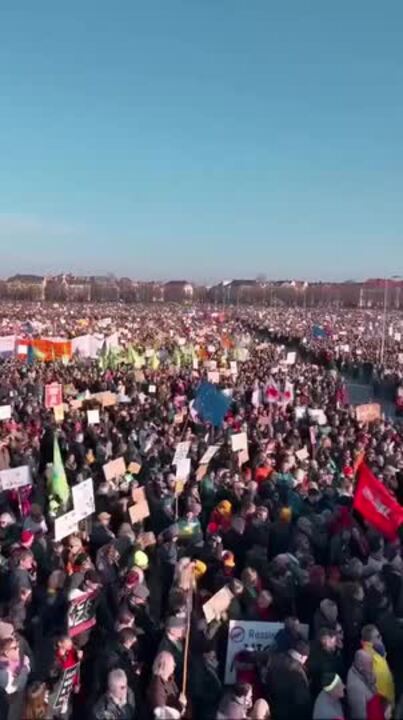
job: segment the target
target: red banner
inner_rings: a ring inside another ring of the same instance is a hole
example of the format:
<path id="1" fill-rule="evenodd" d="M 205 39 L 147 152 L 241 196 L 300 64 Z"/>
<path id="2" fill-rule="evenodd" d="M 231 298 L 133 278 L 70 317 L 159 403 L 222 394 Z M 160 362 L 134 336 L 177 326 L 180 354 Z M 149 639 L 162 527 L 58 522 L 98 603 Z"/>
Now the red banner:
<path id="1" fill-rule="evenodd" d="M 354 509 L 358 511 L 372 526 L 390 540 L 396 539 L 398 529 L 403 523 L 403 509 L 383 484 L 378 480 L 364 462 L 359 469 L 358 477 L 359 477 L 354 499 Z"/>

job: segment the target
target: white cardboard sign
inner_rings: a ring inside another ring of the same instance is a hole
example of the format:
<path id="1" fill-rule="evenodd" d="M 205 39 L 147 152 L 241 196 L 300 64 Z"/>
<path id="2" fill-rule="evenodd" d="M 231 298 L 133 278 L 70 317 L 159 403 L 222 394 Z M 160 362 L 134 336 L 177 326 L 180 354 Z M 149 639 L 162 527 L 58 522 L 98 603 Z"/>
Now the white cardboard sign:
<path id="1" fill-rule="evenodd" d="M 97 409 L 93 409 L 95 410 L 88 410 L 87 412 L 87 416 L 88 424 L 91 425 L 99 424 L 100 420 L 99 410 Z"/>
<path id="2" fill-rule="evenodd" d="M 90 478 L 72 487 L 73 502 L 78 521 L 82 520 L 92 515 L 95 511 L 95 504 L 93 484 L 93 480 Z"/>
<path id="3" fill-rule="evenodd" d="M 249 449 L 248 448 L 247 432 L 243 432 L 242 433 L 238 433 L 231 436 L 231 440 L 232 448 L 233 452 L 236 452 Z"/>
<path id="4" fill-rule="evenodd" d="M 0 471 L 0 487 L 2 491 L 15 489 L 32 484 L 31 472 L 29 466 L 25 465 Z"/>
<path id="5" fill-rule="evenodd" d="M 60 541 L 67 537 L 73 533 L 78 531 L 78 521 L 76 512 L 74 509 L 55 519 L 54 531 L 55 533 L 55 541 Z"/>
<path id="6" fill-rule="evenodd" d="M 2 405 L 4 406 L 0 406 L 0 420 L 6 420 L 11 418 L 11 405 Z"/>
<path id="7" fill-rule="evenodd" d="M 180 442 L 177 446 L 175 452 L 175 454 L 172 465 L 177 465 L 179 462 L 187 457 L 190 447 L 191 444 L 190 441 L 183 441 L 185 442 Z"/>
<path id="8" fill-rule="evenodd" d="M 219 446 L 215 446 L 213 445 L 208 447 L 208 448 L 203 455 L 200 461 L 200 465 L 207 465 L 217 452 L 219 450 Z"/>

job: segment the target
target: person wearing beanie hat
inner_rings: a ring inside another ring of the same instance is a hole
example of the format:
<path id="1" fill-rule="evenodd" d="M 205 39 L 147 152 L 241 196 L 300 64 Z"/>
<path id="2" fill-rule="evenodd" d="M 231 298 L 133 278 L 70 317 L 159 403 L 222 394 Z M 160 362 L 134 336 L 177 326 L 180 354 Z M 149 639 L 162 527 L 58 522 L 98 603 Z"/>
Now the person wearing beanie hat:
<path id="1" fill-rule="evenodd" d="M 215 532 L 226 531 L 231 527 L 232 511 L 232 506 L 231 502 L 227 500 L 222 500 L 216 507 L 211 514 L 209 521 L 209 525 L 214 526 L 216 528 Z"/>
<path id="2" fill-rule="evenodd" d="M 322 690 L 319 694 L 314 705 L 313 720 L 344 720 L 345 716 L 341 701 L 344 696 L 345 686 L 339 675 L 335 673 L 324 673 L 322 680 Z"/>
<path id="3" fill-rule="evenodd" d="M 147 570 L 149 566 L 149 560 L 147 555 L 144 551 L 140 550 L 136 550 L 134 553 L 133 558 L 133 565 L 138 568 L 139 568 L 143 571 Z"/>
<path id="4" fill-rule="evenodd" d="M 195 560 L 194 563 L 194 569 L 195 579 L 198 580 L 204 576 L 207 571 L 207 566 L 205 563 L 200 560 Z"/>
<path id="5" fill-rule="evenodd" d="M 34 539 L 35 537 L 33 532 L 29 530 L 23 530 L 21 534 L 20 540 L 20 544 L 24 547 L 28 549 L 30 549 L 34 543 Z"/>

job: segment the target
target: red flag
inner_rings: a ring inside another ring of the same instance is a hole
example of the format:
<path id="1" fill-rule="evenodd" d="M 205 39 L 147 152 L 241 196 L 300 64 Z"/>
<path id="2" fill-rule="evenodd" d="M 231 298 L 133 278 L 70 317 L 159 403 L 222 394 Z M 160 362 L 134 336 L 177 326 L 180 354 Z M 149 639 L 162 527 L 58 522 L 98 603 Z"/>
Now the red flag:
<path id="1" fill-rule="evenodd" d="M 354 499 L 354 509 L 358 511 L 374 528 L 384 535 L 390 540 L 396 539 L 397 531 L 399 527 L 403 522 L 403 509 L 382 483 L 373 474 L 366 464 L 362 463 L 358 474 L 359 478 Z"/>
<path id="2" fill-rule="evenodd" d="M 281 395 L 280 391 L 277 385 L 271 377 L 266 388 L 265 394 L 266 396 L 267 402 L 272 403 L 279 402 Z"/>

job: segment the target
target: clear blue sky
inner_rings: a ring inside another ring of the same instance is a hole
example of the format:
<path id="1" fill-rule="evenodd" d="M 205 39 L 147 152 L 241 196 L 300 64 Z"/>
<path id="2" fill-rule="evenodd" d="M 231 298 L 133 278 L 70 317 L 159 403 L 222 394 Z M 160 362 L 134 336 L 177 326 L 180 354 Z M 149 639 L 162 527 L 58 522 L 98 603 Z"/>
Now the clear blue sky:
<path id="1" fill-rule="evenodd" d="M 184 278 L 203 281 L 257 276 L 337 279 L 403 273 L 403 0 L 213 0 L 1 0 L 0 11 L 0 273 L 66 271 L 108 273 L 144 278 Z"/>

